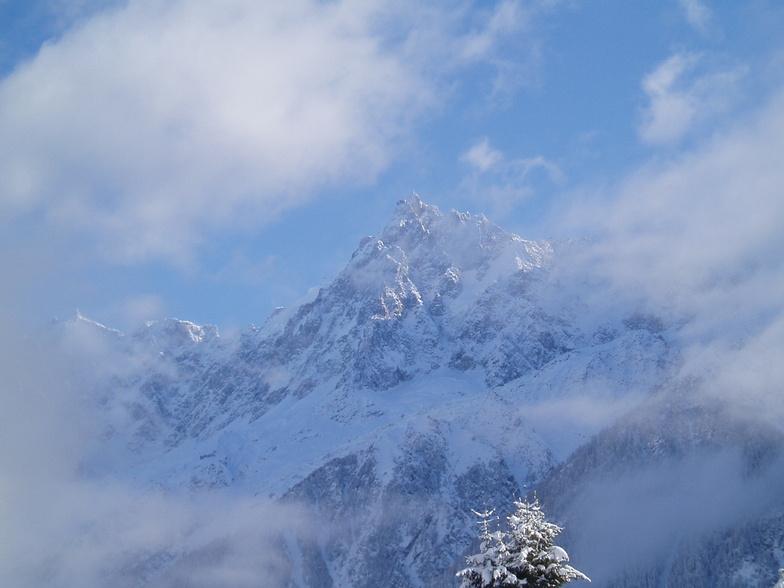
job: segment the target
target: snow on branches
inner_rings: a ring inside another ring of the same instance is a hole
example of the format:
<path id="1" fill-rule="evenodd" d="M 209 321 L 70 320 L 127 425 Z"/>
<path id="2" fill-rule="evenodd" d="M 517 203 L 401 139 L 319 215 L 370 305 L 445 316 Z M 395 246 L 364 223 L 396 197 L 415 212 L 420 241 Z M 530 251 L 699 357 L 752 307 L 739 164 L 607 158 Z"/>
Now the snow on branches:
<path id="1" fill-rule="evenodd" d="M 537 499 L 532 503 L 517 499 L 515 512 L 507 518 L 508 530 L 491 532 L 490 525 L 493 511 L 473 512 L 478 516 L 482 531 L 480 535 L 480 552 L 466 558 L 467 567 L 456 574 L 462 578 L 461 588 L 486 588 L 519 587 L 556 588 L 575 580 L 591 581 L 588 577 L 566 563 L 569 559 L 565 550 L 554 544 L 554 539 L 561 531 L 560 526 L 547 522 Z"/>

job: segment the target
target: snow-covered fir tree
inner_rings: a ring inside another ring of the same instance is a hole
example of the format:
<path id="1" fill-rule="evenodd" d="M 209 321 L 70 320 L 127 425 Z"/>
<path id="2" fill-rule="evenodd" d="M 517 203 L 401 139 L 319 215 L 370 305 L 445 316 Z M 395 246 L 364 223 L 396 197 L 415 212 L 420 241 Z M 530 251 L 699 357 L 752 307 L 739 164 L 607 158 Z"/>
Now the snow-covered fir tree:
<path id="1" fill-rule="evenodd" d="M 773 588 L 784 588 L 784 568 L 780 569 L 779 570 L 779 577 L 777 582 L 774 586 Z"/>
<path id="2" fill-rule="evenodd" d="M 494 511 L 487 511 L 481 512 L 471 511 L 480 518 L 479 522 L 482 530 L 479 537 L 480 545 L 479 553 L 466 557 L 466 562 L 469 566 L 457 573 L 458 577 L 463 577 L 461 588 L 468 588 L 492 586 L 514 586 L 515 579 L 507 570 L 502 562 L 508 559 L 504 537 L 502 531 L 490 532 L 490 522 Z"/>
<path id="3" fill-rule="evenodd" d="M 462 578 L 461 588 L 493 588 L 525 586 L 530 587 L 556 588 L 575 580 L 591 581 L 587 576 L 566 563 L 569 559 L 565 550 L 554 544 L 554 538 L 563 530 L 558 526 L 547 521 L 537 499 L 532 503 L 518 499 L 515 513 L 508 517 L 509 531 L 490 532 L 490 512 L 478 513 L 482 530 L 480 537 L 480 552 L 467 557 L 468 566 L 456 574 Z"/>

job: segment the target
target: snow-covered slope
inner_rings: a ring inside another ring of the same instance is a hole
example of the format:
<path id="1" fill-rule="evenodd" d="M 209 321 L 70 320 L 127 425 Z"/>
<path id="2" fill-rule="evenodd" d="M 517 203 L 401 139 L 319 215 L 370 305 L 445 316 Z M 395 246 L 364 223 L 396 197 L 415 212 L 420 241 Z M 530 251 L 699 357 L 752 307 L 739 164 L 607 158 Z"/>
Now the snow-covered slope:
<path id="1" fill-rule="evenodd" d="M 471 509 L 510 509 L 513 499 L 538 485 L 559 516 L 570 517 L 589 471 L 611 476 L 628 459 L 647 467 L 658 450 L 676 454 L 685 434 L 653 400 L 678 387 L 679 356 L 676 332 L 683 321 L 623 300 L 615 290 L 575 262 L 591 242 L 531 242 L 505 232 L 483 216 L 441 211 L 415 197 L 398 204 L 392 219 L 377 236 L 363 239 L 342 273 L 294 308 L 278 310 L 262 327 L 251 327 L 231 337 L 221 337 L 215 329 L 172 319 L 152 323 L 128 336 L 82 318 L 56 325 L 49 338 L 68 347 L 75 380 L 89 392 L 102 431 L 82 460 L 82 476 L 182 494 L 261 497 L 306 511 L 311 533 L 282 538 L 290 586 L 454 586 L 454 574 L 476 533 Z M 175 577 L 193 549 L 176 546 L 146 573 L 149 579 Z M 650 413 L 663 417 L 646 421 L 649 433 L 632 416 Z M 673 414 L 697 427 L 679 407 Z M 590 574 L 589 564 L 573 559 Z"/>

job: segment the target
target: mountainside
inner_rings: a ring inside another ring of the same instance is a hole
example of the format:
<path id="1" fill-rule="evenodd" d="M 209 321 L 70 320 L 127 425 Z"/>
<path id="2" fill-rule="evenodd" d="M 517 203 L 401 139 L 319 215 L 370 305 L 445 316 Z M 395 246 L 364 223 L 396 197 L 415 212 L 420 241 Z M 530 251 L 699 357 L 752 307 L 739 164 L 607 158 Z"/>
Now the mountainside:
<path id="1" fill-rule="evenodd" d="M 569 458 L 557 466 L 536 491 L 567 526 L 565 541 L 570 543 L 572 556 L 586 562 L 584 571 L 604 580 L 603 584 L 613 588 L 640 587 L 711 586 L 727 588 L 774 585 L 784 552 L 784 432 L 780 422 L 771 421 L 753 410 L 740 411 L 716 398 L 702 396 L 707 379 L 676 379 L 575 451 Z"/>
<path id="2" fill-rule="evenodd" d="M 399 203 L 392 219 L 377 236 L 364 239 L 344 269 L 331 284 L 316 290 L 297 306 L 275 312 L 264 324 L 224 338 L 215 329 L 173 319 L 161 320 L 127 336 L 81 317 L 52 327 L 49 342 L 67 350 L 74 384 L 90 392 L 84 401 L 100 432 L 82 459 L 81 474 L 87 480 L 110 480 L 176 495 L 227 497 L 271 501 L 279 510 L 289 509 L 308 524 L 283 526 L 267 548 L 277 553 L 276 585 L 308 587 L 350 586 L 429 587 L 457 585 L 454 576 L 478 531 L 471 509 L 509 511 L 515 498 L 535 488 L 552 514 L 568 525 L 565 539 L 575 564 L 606 586 L 736 586 L 713 580 L 660 580 L 695 561 L 708 566 L 707 554 L 730 533 L 748 537 L 735 523 L 746 521 L 773 537 L 784 512 L 771 510 L 768 493 L 762 506 L 700 527 L 703 533 L 682 533 L 679 553 L 630 553 L 630 569 L 594 560 L 612 557 L 612 531 L 591 550 L 590 534 L 600 512 L 615 516 L 619 526 L 628 515 L 619 505 L 612 511 L 605 498 L 626 489 L 649 493 L 638 500 L 642 505 L 661 499 L 645 476 L 678 490 L 671 476 L 697 470 L 737 474 L 737 489 L 726 498 L 738 499 L 759 480 L 780 480 L 782 429 L 775 423 L 765 430 L 696 401 L 684 374 L 678 332 L 687 318 L 631 301 L 579 263 L 591 242 L 533 242 L 505 232 L 482 216 L 441 211 L 415 197 Z M 227 537 L 212 536 L 168 547 L 136 564 L 109 567 L 105 573 L 116 585 L 187 586 L 190 575 L 228 557 Z M 784 549 L 779 538 L 745 549 L 747 586 L 765 586 L 768 568 L 784 565 Z M 716 566 L 738 565 L 729 557 Z"/>

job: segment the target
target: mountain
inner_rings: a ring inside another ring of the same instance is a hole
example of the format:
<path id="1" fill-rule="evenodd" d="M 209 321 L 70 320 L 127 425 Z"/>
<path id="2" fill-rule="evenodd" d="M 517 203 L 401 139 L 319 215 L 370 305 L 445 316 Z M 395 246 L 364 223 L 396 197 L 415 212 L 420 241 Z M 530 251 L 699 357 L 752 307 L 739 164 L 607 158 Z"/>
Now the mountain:
<path id="1" fill-rule="evenodd" d="M 780 479 L 781 425 L 764 428 L 700 400 L 701 385 L 686 374 L 680 332 L 690 317 L 631 297 L 586 263 L 594 243 L 585 240 L 532 242 L 506 232 L 481 215 L 442 211 L 414 196 L 398 203 L 393 217 L 377 236 L 364 238 L 342 273 L 290 309 L 279 309 L 263 324 L 224 338 L 215 328 L 173 319 L 157 321 L 128 336 L 81 317 L 51 327 L 49 344 L 65 350 L 73 387 L 86 391 L 83 403 L 98 431 L 80 459 L 80 476 L 97 484 L 110 483 L 199 501 L 209 497 L 287 513 L 302 524 L 261 523 L 273 529 L 264 549 L 276 554 L 273 585 L 307 587 L 455 587 L 454 574 L 473 547 L 477 529 L 471 509 L 509 512 L 515 498 L 535 488 L 549 512 L 568 527 L 564 539 L 576 566 L 607 586 L 733 586 L 727 568 L 746 558 L 748 565 L 737 573 L 752 586 L 764 586 L 784 557 L 780 539 L 771 539 L 718 559 L 710 555 L 722 541 L 740 545 L 750 532 L 737 527 L 746 523 L 774 538 L 784 518 L 773 495 L 758 488 Z M 595 517 L 602 512 L 624 527 L 624 518 L 664 499 L 639 498 L 608 505 L 607 497 L 647 491 L 659 481 L 675 492 L 690 471 L 703 471 L 706 477 L 730 471 L 735 486 L 727 501 L 757 490 L 762 505 L 679 534 L 677 554 L 663 541 L 640 542 L 639 553 L 628 551 L 629 566 L 612 560 L 613 538 L 634 544 Z M 217 562 L 227 566 L 238 551 L 228 532 L 189 536 L 130 563 L 108 565 L 102 573 L 116 585 L 191 586 L 194 572 L 206 577 Z M 696 561 L 715 570 L 703 583 L 682 571 Z M 602 541 L 592 541 L 591 528 L 604 533 Z"/>

